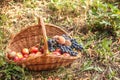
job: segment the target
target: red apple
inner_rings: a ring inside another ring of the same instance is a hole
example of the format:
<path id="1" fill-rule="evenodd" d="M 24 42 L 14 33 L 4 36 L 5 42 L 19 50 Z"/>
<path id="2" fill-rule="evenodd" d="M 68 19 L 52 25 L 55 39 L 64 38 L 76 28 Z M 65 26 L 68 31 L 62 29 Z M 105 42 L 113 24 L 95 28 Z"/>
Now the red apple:
<path id="1" fill-rule="evenodd" d="M 54 51 L 56 52 L 60 52 L 61 54 L 61 49 L 58 48 Z"/>
<path id="2" fill-rule="evenodd" d="M 58 56 L 62 55 L 60 54 L 62 53 L 54 51 L 53 54 L 54 54 Z"/>
<path id="3" fill-rule="evenodd" d="M 21 60 L 25 60 L 27 58 L 21 58 Z"/>
<path id="4" fill-rule="evenodd" d="M 68 53 L 63 53 L 63 56 L 69 57 L 71 55 Z"/>
<path id="5" fill-rule="evenodd" d="M 15 58 L 14 56 L 14 62 L 16 62 L 20 61 L 20 58 L 16 56 Z"/>
<path id="6" fill-rule="evenodd" d="M 22 53 L 23 55 L 28 54 L 29 54 L 29 49 L 28 48 L 24 48 L 23 50 L 22 48 Z"/>
<path id="7" fill-rule="evenodd" d="M 26 54 L 25 53 L 24 58 L 28 58 L 28 54 Z"/>
<path id="8" fill-rule="evenodd" d="M 34 46 L 30 48 L 30 53 L 37 53 L 38 52 L 38 48 Z"/>

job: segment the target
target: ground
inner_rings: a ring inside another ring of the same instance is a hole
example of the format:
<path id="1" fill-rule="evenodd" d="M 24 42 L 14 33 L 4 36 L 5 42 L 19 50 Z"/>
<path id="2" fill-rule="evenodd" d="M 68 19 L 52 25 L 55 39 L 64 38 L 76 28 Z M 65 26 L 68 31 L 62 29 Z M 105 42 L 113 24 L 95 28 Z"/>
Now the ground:
<path id="1" fill-rule="evenodd" d="M 0 44 L 1 53 L 4 53 L 8 40 L 14 35 L 22 29 L 31 25 L 39 24 L 38 23 L 37 17 L 41 16 L 43 17 L 45 22 L 47 23 L 51 23 L 60 27 L 66 30 L 72 37 L 76 38 L 79 43 L 83 45 L 84 49 L 80 54 L 82 56 L 74 62 L 69 66 L 65 68 L 66 67 L 60 67 L 60 68 L 56 70 L 44 71 L 35 72 L 33 71 L 25 70 L 24 74 L 22 73 L 24 77 L 23 80 L 53 80 L 103 80 L 120 80 L 120 51 L 119 53 L 120 47 L 120 41 L 119 37 L 115 37 L 112 35 L 108 35 L 110 34 L 106 31 L 101 33 L 96 31 L 97 32 L 91 32 L 88 28 L 86 23 L 88 22 L 86 21 L 87 15 L 87 11 L 89 8 L 89 6 L 87 2 L 76 0 L 64 0 L 59 2 L 59 0 L 39 0 L 25 0 L 23 1 L 21 0 L 7 1 L 9 2 L 3 2 L 0 6 L 1 6 L 0 11 L 0 22 L 1 36 L 4 32 L 4 36 L 0 38 L 1 43 Z M 2 68 L 1 70 L 7 70 L 6 68 Z M 0 73 L 0 78 L 2 74 L 3 73 Z M 11 79 L 7 79 L 5 80 L 9 80 Z M 2 58 L 1 61 L 3 61 Z M 5 76 L 6 75 L 2 76 L 5 77 Z M 86 7 L 85 5 L 86 2 Z"/>

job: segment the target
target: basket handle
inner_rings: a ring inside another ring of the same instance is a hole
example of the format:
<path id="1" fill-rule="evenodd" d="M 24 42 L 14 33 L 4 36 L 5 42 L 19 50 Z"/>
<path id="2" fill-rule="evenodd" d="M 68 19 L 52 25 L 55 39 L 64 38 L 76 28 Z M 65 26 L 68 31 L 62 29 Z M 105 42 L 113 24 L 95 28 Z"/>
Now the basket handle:
<path id="1" fill-rule="evenodd" d="M 44 55 L 47 55 L 49 53 L 48 48 L 47 36 L 46 31 L 45 25 L 42 17 L 38 17 L 38 23 L 42 28 L 43 37 L 44 43 Z"/>

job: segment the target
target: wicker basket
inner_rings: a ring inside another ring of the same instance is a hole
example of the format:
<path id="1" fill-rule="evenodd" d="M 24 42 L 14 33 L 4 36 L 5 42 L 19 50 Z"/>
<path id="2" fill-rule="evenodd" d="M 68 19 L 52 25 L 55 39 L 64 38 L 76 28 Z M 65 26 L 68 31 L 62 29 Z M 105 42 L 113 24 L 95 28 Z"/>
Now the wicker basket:
<path id="1" fill-rule="evenodd" d="M 28 58 L 25 60 L 18 62 L 17 63 L 18 65 L 22 65 L 27 68 L 31 70 L 36 70 L 34 71 L 42 70 L 46 70 L 53 69 L 57 68 L 61 66 L 66 66 L 70 64 L 79 57 L 72 57 L 74 56 L 68 57 L 58 56 L 54 56 L 50 54 L 48 54 L 48 49 L 47 38 L 48 37 L 46 36 L 52 37 L 56 35 L 58 35 L 67 34 L 68 36 L 67 32 L 66 32 L 62 29 L 57 26 L 56 26 L 52 24 L 44 24 L 43 20 L 40 17 L 39 19 L 39 24 L 34 26 L 27 27 L 27 28 L 21 31 L 13 37 L 9 44 L 10 45 L 8 45 L 6 50 L 10 50 L 9 49 L 13 51 L 19 52 L 24 48 L 29 48 L 35 45 L 35 44 L 39 44 L 41 40 L 44 40 L 44 55 L 39 55 Z M 12 62 L 7 58 L 6 56 L 7 61 Z M 47 34 L 47 36 L 45 35 Z"/>

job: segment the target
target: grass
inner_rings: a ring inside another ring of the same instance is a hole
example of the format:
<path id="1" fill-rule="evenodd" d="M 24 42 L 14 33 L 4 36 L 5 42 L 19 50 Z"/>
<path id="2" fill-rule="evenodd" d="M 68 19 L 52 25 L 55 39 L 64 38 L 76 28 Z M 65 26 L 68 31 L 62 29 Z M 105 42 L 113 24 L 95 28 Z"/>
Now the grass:
<path id="1" fill-rule="evenodd" d="M 94 1 L 90 3 L 85 0 L 49 0 L 51 1 L 46 0 L 42 1 L 36 0 L 24 0 L 20 2 L 16 2 L 12 1 L 5 4 L 4 6 L 2 3 L 0 10 L 1 10 L 0 15 L 0 79 L 3 80 L 35 80 L 39 79 L 44 80 L 50 79 L 52 78 L 53 80 L 57 79 L 64 80 L 86 80 L 84 79 L 93 80 L 119 80 L 120 78 L 120 56 L 119 52 L 120 48 L 119 46 L 120 44 L 119 35 L 116 36 L 110 35 L 115 33 L 110 33 L 106 27 L 103 25 L 109 25 L 108 23 L 111 25 L 107 27 L 114 27 L 110 30 L 117 32 L 118 29 L 118 35 L 119 33 L 119 24 L 116 24 L 120 20 L 119 15 L 119 11 L 116 4 L 106 2 L 102 2 L 101 0 Z M 80 43 L 84 46 L 84 50 L 81 53 L 81 58 L 78 59 L 72 64 L 68 67 L 67 68 L 61 67 L 57 70 L 43 71 L 36 72 L 27 70 L 20 67 L 15 64 L 10 64 L 5 61 L 4 54 L 5 48 L 7 44 L 10 39 L 12 32 L 12 35 L 18 32 L 22 29 L 30 25 L 38 24 L 37 23 L 36 13 L 38 15 L 42 15 L 44 18 L 45 22 L 50 23 L 57 25 L 66 30 Z M 108 6 L 111 8 L 112 12 L 108 15 L 107 11 L 105 10 L 109 7 Z M 95 26 L 105 29 L 105 32 L 101 31 L 101 29 L 97 28 L 95 28 L 99 30 L 94 30 Z M 113 14 L 116 14 L 114 20 L 112 19 Z M 104 19 L 105 15 L 108 17 Z M 104 22 L 103 20 L 108 21 L 108 22 Z M 104 13 L 101 13 L 103 9 Z M 97 15 L 94 13 L 98 13 Z"/>

